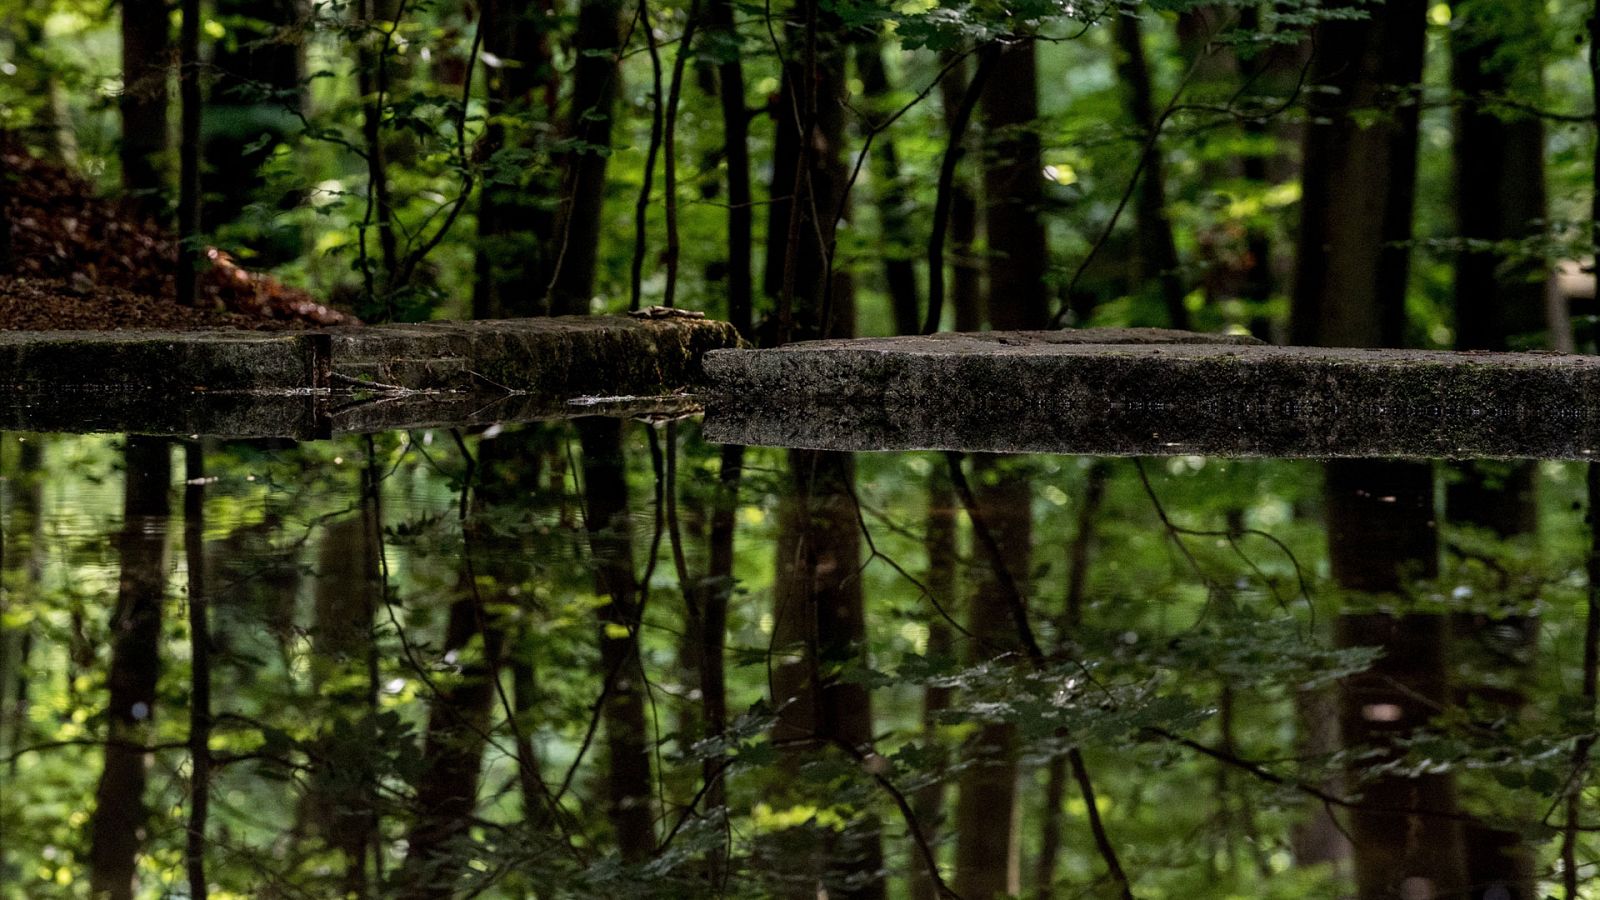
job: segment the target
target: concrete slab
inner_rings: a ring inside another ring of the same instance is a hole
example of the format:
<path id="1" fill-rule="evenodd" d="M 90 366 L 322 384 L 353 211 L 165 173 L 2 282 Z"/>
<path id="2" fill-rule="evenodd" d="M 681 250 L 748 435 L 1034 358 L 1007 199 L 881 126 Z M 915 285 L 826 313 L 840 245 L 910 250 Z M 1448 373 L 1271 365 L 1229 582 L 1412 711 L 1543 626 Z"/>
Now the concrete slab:
<path id="1" fill-rule="evenodd" d="M 699 360 L 710 349 L 739 346 L 731 325 L 706 319 L 598 317 L 557 318 L 343 328 L 293 332 L 184 331 L 62 332 L 0 332 L 0 429 L 47 431 L 130 431 L 149 434 L 311 437 L 341 431 L 368 431 L 449 421 L 461 424 L 570 415 L 567 400 L 593 394 L 657 397 L 695 387 L 704 379 Z"/>
<path id="2" fill-rule="evenodd" d="M 1590 458 L 1600 447 L 1600 357 L 1541 353 L 1515 354 L 1300 348 L 1178 339 L 1152 344 L 1079 332 L 998 334 L 800 343 L 773 350 L 712 352 L 704 362 L 712 385 L 707 400 L 706 437 L 723 442 L 854 450 L 922 449 L 1124 455 L 1487 457 Z"/>

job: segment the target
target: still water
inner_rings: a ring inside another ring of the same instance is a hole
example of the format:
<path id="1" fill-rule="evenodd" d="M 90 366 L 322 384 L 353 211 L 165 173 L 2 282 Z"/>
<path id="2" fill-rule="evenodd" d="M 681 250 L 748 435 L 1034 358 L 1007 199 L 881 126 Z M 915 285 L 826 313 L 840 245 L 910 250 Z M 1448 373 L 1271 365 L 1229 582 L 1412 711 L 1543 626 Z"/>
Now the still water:
<path id="1" fill-rule="evenodd" d="M 301 443 L 20 434 L 0 435 L 0 897 L 224 897 L 1487 897 L 1600 896 L 1600 782 L 1593 773 L 1596 561 L 1588 466 L 1572 462 L 1423 462 L 842 453 L 710 445 L 695 422 L 586 421 L 402 432 Z"/>

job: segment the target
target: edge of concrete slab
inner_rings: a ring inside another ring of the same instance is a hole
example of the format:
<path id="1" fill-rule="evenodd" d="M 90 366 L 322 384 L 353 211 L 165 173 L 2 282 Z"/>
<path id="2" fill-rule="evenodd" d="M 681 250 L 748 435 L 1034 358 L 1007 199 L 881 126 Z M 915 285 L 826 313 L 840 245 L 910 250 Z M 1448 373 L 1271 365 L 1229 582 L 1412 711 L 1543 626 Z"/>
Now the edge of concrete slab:
<path id="1" fill-rule="evenodd" d="M 566 400 L 591 394 L 630 395 L 645 398 L 670 395 L 703 385 L 702 356 L 711 350 L 741 346 L 732 325 L 702 318 L 575 317 L 354 327 L 290 332 L 190 331 L 0 332 L 0 428 L 24 430 L 133 431 L 145 433 L 312 437 L 339 431 L 378 430 L 421 422 L 472 421 L 489 416 L 530 419 L 567 415 Z"/>
<path id="2" fill-rule="evenodd" d="M 1600 357 L 1552 354 L 1508 354 L 1306 348 L 1208 342 L 1106 345 L 1064 341 L 883 339 L 870 341 L 797 344 L 782 349 L 708 354 L 707 437 L 717 441 L 847 450 L 922 449 L 1136 455 L 1499 457 L 1590 458 L 1600 447 Z"/>

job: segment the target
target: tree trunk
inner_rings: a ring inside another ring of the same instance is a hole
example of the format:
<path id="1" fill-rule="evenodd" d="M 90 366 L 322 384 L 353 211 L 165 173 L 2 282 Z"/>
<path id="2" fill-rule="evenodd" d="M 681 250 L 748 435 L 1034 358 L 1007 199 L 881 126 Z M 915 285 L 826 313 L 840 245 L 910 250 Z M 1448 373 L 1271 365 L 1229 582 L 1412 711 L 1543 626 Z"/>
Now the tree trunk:
<path id="1" fill-rule="evenodd" d="M 511 64 L 485 68 L 486 121 L 480 151 L 490 167 L 480 187 L 473 307 L 474 318 L 498 318 L 535 315 L 542 312 L 551 264 L 554 224 L 553 210 L 540 199 L 557 191 L 557 187 L 537 173 L 522 177 L 511 157 L 496 155 L 525 150 L 544 157 L 537 129 L 524 127 L 531 121 L 550 118 L 557 90 L 548 31 L 551 9 L 549 0 L 487 0 L 481 8 L 483 51 Z"/>
<path id="2" fill-rule="evenodd" d="M 179 82 L 180 96 L 180 172 L 178 198 L 178 257 L 175 275 L 175 290 L 178 303 L 185 306 L 197 306 L 196 284 L 197 270 L 202 258 L 198 242 L 201 199 L 200 151 L 202 107 L 199 52 L 200 0 L 182 0 L 181 12 Z"/>
<path id="3" fill-rule="evenodd" d="M 186 864 L 190 897 L 196 900 L 207 900 L 208 888 L 205 874 L 206 838 L 212 762 L 209 746 L 212 725 L 209 610 L 204 543 L 205 446 L 197 441 L 185 446 L 184 531 L 184 555 L 187 569 L 191 668 L 191 689 L 189 719 L 189 750 L 191 761 L 190 807 L 186 848 Z"/>
<path id="4" fill-rule="evenodd" d="M 1310 119 L 1304 142 L 1299 256 L 1293 291 L 1292 343 L 1306 345 L 1361 347 L 1400 347 L 1405 339 L 1405 305 L 1415 189 L 1418 114 L 1417 91 L 1421 79 L 1425 4 L 1420 0 L 1388 0 L 1383 5 L 1366 7 L 1368 19 L 1324 21 L 1314 33 L 1315 54 L 1307 93 Z"/>
<path id="5" fill-rule="evenodd" d="M 898 335 L 919 334 L 921 327 L 919 293 L 914 263 L 915 253 L 908 219 L 914 205 L 903 184 L 897 151 L 891 132 L 886 130 L 878 134 L 872 146 L 876 204 L 880 224 L 884 279 Z M 855 48 L 855 62 L 873 124 L 885 121 L 894 111 L 890 104 L 891 87 L 883 58 L 883 47 L 879 36 L 875 35 Z"/>
<path id="6" fill-rule="evenodd" d="M 612 119 L 621 76 L 618 64 L 621 51 L 620 3 L 616 0 L 590 0 L 581 4 L 574 47 L 575 60 L 568 136 L 580 146 L 567 159 L 555 240 L 558 247 L 550 289 L 550 312 L 557 315 L 588 313 L 591 303 L 601 232 L 607 161 L 611 144 Z"/>
<path id="7" fill-rule="evenodd" d="M 1539 237 L 1545 220 L 1544 129 L 1538 117 L 1485 109 L 1484 98 L 1510 94 L 1538 98 L 1541 79 L 1538 56 L 1528 60 L 1508 49 L 1538 46 L 1539 15 L 1510 16 L 1480 0 L 1458 4 L 1451 34 L 1452 86 L 1460 100 L 1455 119 L 1455 182 L 1459 237 L 1472 241 L 1507 242 Z M 1544 311 L 1547 268 L 1543 263 L 1502 259 L 1496 251 L 1464 249 L 1456 259 L 1455 300 L 1458 349 L 1499 350 L 1548 345 Z M 1513 722 L 1526 702 L 1526 680 L 1538 632 L 1537 618 L 1460 615 L 1453 621 L 1458 644 L 1470 660 L 1460 671 L 1472 674 L 1460 690 L 1463 703 L 1485 705 Z M 1488 529 L 1505 539 L 1534 533 L 1537 527 L 1536 464 L 1529 462 L 1462 464 L 1446 498 L 1450 519 Z M 1533 857 L 1517 833 L 1474 820 L 1463 824 L 1474 898 L 1495 891 L 1509 900 L 1534 899 Z M 1506 685 L 1497 690 L 1484 682 Z"/>
<path id="8" fill-rule="evenodd" d="M 1050 326 L 1049 297 L 1045 282 L 1049 263 L 1048 248 L 1041 213 L 1043 203 L 1042 164 L 1038 123 L 1037 80 L 1034 43 L 1024 40 L 1005 47 L 984 87 L 982 114 L 985 128 L 984 183 L 989 254 L 988 315 L 994 329 L 1044 329 Z"/>
<path id="9" fill-rule="evenodd" d="M 303 200 L 304 190 L 293 188 L 275 196 L 262 193 L 269 186 L 262 168 L 293 134 L 293 116 L 305 108 L 305 41 L 293 39 L 310 10 L 304 0 L 216 0 L 213 16 L 229 23 L 229 39 L 213 42 L 207 71 L 213 76 L 206 102 L 209 121 L 203 147 L 206 165 L 201 177 L 203 204 L 199 227 L 211 232 L 240 218 L 252 202 L 260 202 L 276 211 L 287 212 Z M 256 265 L 270 266 L 292 260 L 304 250 L 298 229 L 267 226 L 242 238 Z"/>
<path id="10" fill-rule="evenodd" d="M 161 158 L 168 148 L 168 116 L 167 57 L 170 39 L 167 5 L 163 0 L 125 0 L 122 4 L 121 45 L 124 86 L 119 98 L 122 131 L 119 152 L 123 186 L 145 216 L 160 221 L 166 216 L 164 163 Z"/>
<path id="11" fill-rule="evenodd" d="M 147 754 L 143 748 L 153 737 L 163 605 L 166 586 L 171 473 L 170 448 L 166 439 L 129 436 L 124 453 L 124 512 L 118 547 L 121 569 L 116 607 L 111 618 L 112 653 L 108 677 L 109 699 L 107 740 L 103 770 L 97 789 L 90 838 L 91 891 L 97 896 L 107 896 L 114 900 L 130 900 L 134 896 L 137 858 L 146 836 L 147 812 L 143 799 L 146 784 Z"/>
<path id="12" fill-rule="evenodd" d="M 959 779 L 955 826 L 957 830 L 955 891 L 965 899 L 990 900 L 1019 893 L 1018 848 L 1015 827 L 1018 772 L 1018 739 L 1014 725 L 986 723 L 966 750 L 971 765 Z M 1002 550 L 1004 566 L 1026 595 L 1026 583 L 1031 570 L 1031 488 L 1025 472 L 994 457 L 974 457 L 974 468 L 991 470 L 980 478 L 976 496 L 979 512 Z M 997 647 L 1020 651 L 1015 621 L 998 573 L 990 566 L 981 566 L 968 617 L 968 629 L 974 636 L 969 662 L 976 663 L 991 656 Z"/>
<path id="13" fill-rule="evenodd" d="M 1137 193 L 1135 214 L 1141 278 L 1146 281 L 1155 278 L 1170 328 L 1189 329 L 1189 318 L 1184 302 L 1185 294 L 1171 222 L 1167 216 L 1165 161 L 1156 137 L 1161 125 L 1155 112 L 1149 71 L 1143 47 L 1139 18 L 1125 13 L 1116 17 L 1117 66 L 1121 79 L 1127 84 L 1129 108 L 1134 123 L 1143 133 L 1144 164 Z"/>
<path id="14" fill-rule="evenodd" d="M 952 189 L 949 235 L 952 280 L 950 298 L 955 314 L 955 331 L 962 332 L 981 330 L 986 314 L 982 288 L 982 267 L 975 246 L 978 230 L 978 206 L 974 193 L 971 175 L 958 167 Z M 941 62 L 953 66 L 940 84 L 942 110 L 947 131 L 953 131 L 958 109 L 969 84 L 967 64 L 955 59 L 955 50 L 941 55 Z"/>
<path id="15" fill-rule="evenodd" d="M 717 42 L 722 56 L 716 67 L 718 93 L 721 106 L 728 193 L 727 228 L 727 297 L 728 319 L 746 339 L 753 339 L 753 288 L 752 273 L 753 251 L 753 216 L 749 148 L 749 113 L 746 107 L 746 91 L 733 0 L 711 0 L 708 10 L 708 39 Z"/>

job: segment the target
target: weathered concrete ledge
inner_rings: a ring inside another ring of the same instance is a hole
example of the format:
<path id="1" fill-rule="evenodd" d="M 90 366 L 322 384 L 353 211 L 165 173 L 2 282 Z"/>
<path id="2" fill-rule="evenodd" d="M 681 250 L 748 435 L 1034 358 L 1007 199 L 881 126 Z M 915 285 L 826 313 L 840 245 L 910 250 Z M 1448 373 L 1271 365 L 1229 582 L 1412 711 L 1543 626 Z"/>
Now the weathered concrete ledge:
<path id="1" fill-rule="evenodd" d="M 712 386 L 707 400 L 706 437 L 723 442 L 851 450 L 922 449 L 1122 455 L 1485 457 L 1590 458 L 1600 449 L 1600 357 L 1552 354 L 1508 354 L 1275 347 L 1178 334 L 1083 331 L 986 334 L 800 343 L 773 350 L 713 352 L 704 361 Z"/>
<path id="2" fill-rule="evenodd" d="M 732 326 L 711 320 L 564 317 L 494 321 L 358 327 L 295 332 L 184 331 L 68 332 L 0 332 L 0 429 L 313 437 L 338 431 L 362 431 L 446 421 L 460 424 L 571 415 L 566 401 L 587 394 L 661 396 L 702 384 L 701 357 L 711 349 L 739 346 Z"/>

